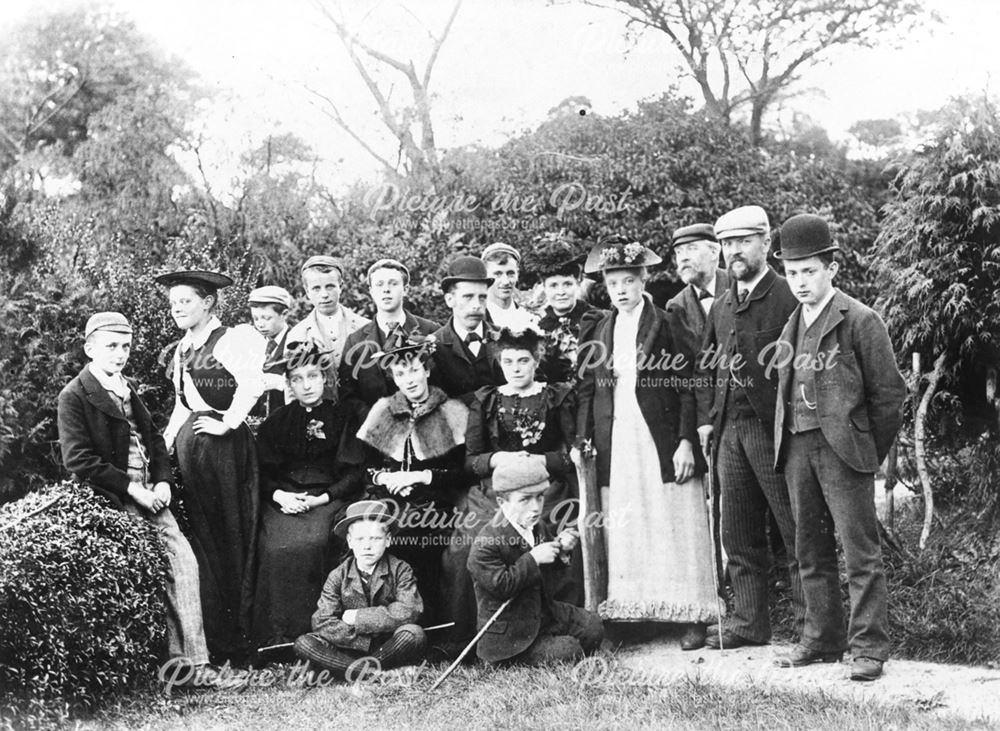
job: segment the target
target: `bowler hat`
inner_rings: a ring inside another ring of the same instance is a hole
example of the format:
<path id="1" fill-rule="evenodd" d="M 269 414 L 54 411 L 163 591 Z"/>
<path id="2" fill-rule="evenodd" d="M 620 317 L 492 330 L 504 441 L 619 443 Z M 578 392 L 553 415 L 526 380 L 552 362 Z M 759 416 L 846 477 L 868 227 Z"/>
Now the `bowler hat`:
<path id="1" fill-rule="evenodd" d="M 494 493 L 498 495 L 520 490 L 534 494 L 544 492 L 549 486 L 549 474 L 543 459 L 539 459 L 539 455 L 519 455 L 500 460 L 493 472 L 491 485 Z"/>
<path id="2" fill-rule="evenodd" d="M 394 521 L 395 515 L 386 503 L 380 500 L 360 500 L 348 506 L 344 517 L 337 522 L 334 527 L 334 533 L 341 538 L 345 538 L 350 525 L 361 520 L 370 520 L 388 524 Z"/>
<path id="3" fill-rule="evenodd" d="M 829 227 L 826 221 L 821 217 L 810 214 L 800 214 L 791 217 L 783 223 L 779 231 L 778 242 L 780 250 L 775 253 L 775 257 L 786 261 L 804 259 L 824 253 L 839 250 L 839 246 L 833 243 Z"/>
<path id="4" fill-rule="evenodd" d="M 520 253 L 513 247 L 502 242 L 497 242 L 487 246 L 480 255 L 480 259 L 484 261 L 495 255 L 502 254 L 511 257 L 520 263 L 521 257 Z"/>
<path id="5" fill-rule="evenodd" d="M 224 288 L 233 284 L 234 280 L 226 275 L 215 272 L 203 270 L 182 270 L 173 272 L 165 273 L 155 277 L 155 281 L 160 284 L 169 287 L 177 285 L 192 285 L 201 286 L 213 290 Z"/>
<path id="6" fill-rule="evenodd" d="M 488 276 L 484 262 L 480 258 L 466 255 L 457 257 L 447 266 L 446 273 L 441 282 L 442 291 L 448 292 L 453 284 L 464 281 L 481 282 L 491 286 L 494 280 Z"/>
<path id="7" fill-rule="evenodd" d="M 590 274 L 621 269 L 628 269 L 652 266 L 662 262 L 662 258 L 650 249 L 639 242 L 630 242 L 622 236 L 615 236 L 604 239 L 596 244 L 588 254 L 584 268 L 585 273 Z"/>
<path id="8" fill-rule="evenodd" d="M 105 331 L 116 332 L 126 334 L 131 334 L 133 330 L 127 318 L 119 312 L 99 312 L 91 316 L 88 320 L 85 326 L 85 338 L 89 338 L 91 334 L 97 331 Z"/>
<path id="9" fill-rule="evenodd" d="M 282 287 L 273 285 L 268 285 L 252 290 L 247 298 L 250 305 L 258 305 L 275 304 L 280 305 L 286 308 L 290 308 L 292 304 L 292 297 L 290 293 Z"/>
<path id="10" fill-rule="evenodd" d="M 711 224 L 703 223 L 698 223 L 679 228 L 675 230 L 672 236 L 672 248 L 697 241 L 706 241 L 717 243 L 717 239 L 714 228 Z"/>
<path id="11" fill-rule="evenodd" d="M 724 214 L 716 222 L 714 228 L 715 235 L 718 239 L 739 237 L 768 232 L 770 228 L 766 212 L 758 205 L 741 206 Z"/>

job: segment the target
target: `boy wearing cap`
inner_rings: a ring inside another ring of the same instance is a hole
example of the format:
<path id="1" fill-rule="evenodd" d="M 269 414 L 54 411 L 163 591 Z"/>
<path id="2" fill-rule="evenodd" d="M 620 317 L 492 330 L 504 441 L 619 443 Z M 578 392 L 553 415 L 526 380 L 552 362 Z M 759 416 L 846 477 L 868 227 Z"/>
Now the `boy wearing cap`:
<path id="1" fill-rule="evenodd" d="M 248 300 L 253 326 L 266 339 L 265 361 L 263 369 L 265 392 L 250 413 L 250 417 L 265 418 L 271 413 L 285 404 L 285 387 L 284 368 L 280 365 L 289 328 L 287 322 L 288 312 L 292 304 L 292 295 L 282 287 L 270 285 L 251 290 Z"/>
<path id="2" fill-rule="evenodd" d="M 450 263 L 441 282 L 446 304 L 453 313 L 447 323 L 430 335 L 439 345 L 433 355 L 432 384 L 441 388 L 451 397 L 459 399 L 468 407 L 473 402 L 475 391 L 484 386 L 504 384 L 505 380 L 496 355 L 494 340 L 496 328 L 487 322 L 486 313 L 489 286 L 493 283 L 483 262 L 474 256 L 459 256 Z"/>
<path id="3" fill-rule="evenodd" d="M 487 276 L 493 280 L 489 287 L 486 306 L 487 320 L 496 327 L 516 327 L 527 313 L 515 303 L 514 297 L 519 276 L 520 254 L 516 249 L 506 243 L 498 242 L 485 247 L 480 257 L 486 268 Z"/>
<path id="4" fill-rule="evenodd" d="M 383 259 L 374 263 L 367 272 L 370 293 L 376 308 L 375 320 L 352 333 L 347 338 L 339 371 L 341 398 L 356 397 L 371 406 L 380 398 L 394 394 L 397 389 L 393 380 L 380 365 L 376 354 L 384 351 L 388 340 L 398 334 L 426 336 L 440 329 L 439 324 L 412 314 L 404 310 L 404 299 L 409 285 L 409 271 L 405 265 L 395 259 Z"/>
<path id="5" fill-rule="evenodd" d="M 352 666 L 364 658 L 374 658 L 380 670 L 418 663 L 427 647 L 423 629 L 416 623 L 424 608 L 409 564 L 385 552 L 390 543 L 389 525 L 393 518 L 386 504 L 379 501 L 361 501 L 350 505 L 345 516 L 336 524 L 334 532 L 346 540 L 353 554 L 332 572 L 327 579 L 312 620 L 312 632 L 298 638 L 293 646 L 297 655 L 330 671 L 339 679 L 345 678 Z"/>
<path id="6" fill-rule="evenodd" d="M 170 580 L 166 582 L 168 648 L 169 656 L 183 658 L 196 667 L 208 663 L 199 587 L 199 572 L 195 555 L 168 507 L 171 501 L 171 467 L 166 447 L 132 381 L 121 375 L 129 357 L 132 340 L 132 329 L 127 319 L 118 312 L 102 312 L 92 316 L 86 324 L 84 350 L 90 361 L 58 396 L 58 429 L 63 462 L 67 469 L 119 508 L 150 521 L 157 527 L 165 546 L 169 564 Z"/>
<path id="7" fill-rule="evenodd" d="M 286 340 L 287 344 L 299 342 L 314 342 L 321 350 L 330 352 L 332 356 L 327 381 L 325 396 L 333 400 L 337 397 L 337 373 L 348 336 L 371 321 L 340 304 L 343 281 L 343 268 L 340 261 L 331 256 L 314 256 L 307 259 L 301 267 L 301 277 L 306 296 L 314 308 L 307 317 L 292 328 Z M 286 393 L 286 401 L 291 399 L 290 393 Z"/>
<path id="8" fill-rule="evenodd" d="M 788 552 L 788 567 L 795 617 L 801 617 L 803 606 L 797 566 L 794 559 L 795 530 L 787 486 L 782 476 L 774 472 L 773 427 L 778 375 L 766 367 L 766 357 L 797 304 L 786 281 L 766 263 L 771 231 L 765 210 L 758 206 L 743 206 L 721 216 L 715 224 L 715 235 L 720 241 L 730 277 L 730 288 L 711 306 L 701 352 L 696 360 L 698 432 L 704 454 L 714 451 L 721 492 L 721 534 L 734 593 L 733 610 L 722 633 L 721 644 L 726 649 L 769 643 L 771 635 L 768 600 L 770 559 L 766 532 L 767 509 L 771 509 Z M 719 633 L 710 628 L 705 645 L 719 650 Z"/>
<path id="9" fill-rule="evenodd" d="M 481 630 L 506 601 L 510 602 L 489 627 L 478 643 L 477 655 L 486 662 L 514 661 L 531 665 L 547 662 L 574 660 L 598 650 L 603 637 L 603 624 L 597 615 L 574 605 L 551 598 L 560 593 L 559 585 L 569 580 L 566 559 L 576 546 L 579 537 L 572 530 L 564 530 L 555 540 L 541 521 L 545 492 L 549 485 L 548 473 L 542 460 L 526 456 L 522 459 L 505 460 L 493 471 L 492 484 L 500 510 L 476 537 L 468 559 L 468 569 L 473 578 L 478 610 L 478 623 Z"/>
<path id="10" fill-rule="evenodd" d="M 791 315 L 770 361 L 778 369 L 778 396 L 774 427 L 776 449 L 775 468 L 784 471 L 789 487 L 796 530 L 796 551 L 805 599 L 805 620 L 800 644 L 776 660 L 778 666 L 791 667 L 840 661 L 845 648 L 852 651 L 851 679 L 864 681 L 878 678 L 888 654 L 886 587 L 874 501 L 874 474 L 887 455 L 901 423 L 906 386 L 896 364 L 887 329 L 877 313 L 832 286 L 838 270 L 828 224 L 819 217 L 803 213 L 786 220 L 780 231 L 780 253 L 791 288 L 800 304 Z M 834 530 L 841 536 L 849 581 L 850 619 L 845 633 Z"/>

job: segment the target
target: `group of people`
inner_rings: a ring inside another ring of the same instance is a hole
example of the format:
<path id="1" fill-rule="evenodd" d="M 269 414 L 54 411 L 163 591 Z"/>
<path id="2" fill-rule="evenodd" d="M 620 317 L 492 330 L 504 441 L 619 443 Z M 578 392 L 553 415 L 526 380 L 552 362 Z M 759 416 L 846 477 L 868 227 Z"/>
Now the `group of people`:
<path id="1" fill-rule="evenodd" d="M 168 371 L 177 396 L 173 413 L 161 436 L 132 381 L 121 376 L 132 342 L 132 326 L 122 313 L 96 313 L 86 323 L 83 346 L 90 362 L 59 396 L 59 433 L 65 467 L 124 509 L 155 522 L 168 549 L 168 652 L 193 664 L 262 661 L 285 649 L 341 677 L 358 658 L 374 657 L 383 668 L 417 661 L 427 652 L 455 658 L 481 633 L 476 652 L 487 662 L 535 662 L 576 658 L 601 646 L 604 622 L 655 621 L 682 624 L 684 649 L 729 648 L 769 642 L 767 519 L 772 513 L 784 543 L 801 641 L 777 660 L 784 667 L 836 661 L 850 648 L 852 679 L 876 679 L 888 654 L 885 587 L 873 500 L 874 476 L 898 429 L 905 390 L 884 325 L 875 312 L 833 287 L 836 248 L 825 220 L 806 214 L 789 218 L 774 238 L 787 280 L 766 263 L 772 237 L 764 209 L 750 205 L 673 233 L 673 254 L 684 289 L 660 308 L 645 291 L 651 269 L 663 260 L 645 245 L 620 238 L 603 239 L 585 254 L 558 236 L 541 240 L 522 276 L 522 253 L 502 242 L 449 263 L 439 285 L 451 316 L 442 326 L 406 310 L 409 269 L 397 259 L 377 260 L 366 272 L 376 315 L 367 320 L 340 302 L 344 271 L 338 258 L 314 255 L 301 265 L 302 286 L 313 311 L 291 327 L 292 294 L 272 284 L 250 292 L 250 324 L 225 327 L 214 313 L 230 278 L 212 271 L 179 271 L 160 275 L 175 323 L 183 332 Z M 585 610 L 580 532 L 594 522 L 580 518 L 578 475 L 593 454 L 606 554 L 607 588 L 596 614 Z M 732 609 L 724 618 L 703 479 L 712 464 L 721 490 L 721 538 L 733 591 Z M 182 534 L 171 512 L 171 451 L 182 475 L 189 536 Z M 841 535 L 850 583 L 851 617 L 844 627 L 834 531 Z M 540 312 L 517 304 L 517 283 L 530 277 L 546 295 Z M 597 309 L 584 300 L 585 277 L 604 280 L 612 310 Z"/>

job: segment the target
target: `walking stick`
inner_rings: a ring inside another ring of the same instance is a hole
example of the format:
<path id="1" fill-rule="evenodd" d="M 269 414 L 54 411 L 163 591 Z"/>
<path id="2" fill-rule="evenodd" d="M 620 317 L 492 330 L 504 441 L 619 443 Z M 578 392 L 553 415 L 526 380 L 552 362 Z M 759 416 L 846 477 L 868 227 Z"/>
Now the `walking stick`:
<path id="1" fill-rule="evenodd" d="M 596 455 L 591 444 L 588 440 L 579 447 L 579 461 L 575 463 L 578 481 L 580 506 L 578 523 L 583 561 L 585 604 L 587 610 L 596 613 L 607 592 L 607 551 L 596 470 Z"/>
<path id="2" fill-rule="evenodd" d="M 710 444 L 706 451 L 708 491 L 709 501 L 707 516 L 710 539 L 712 544 L 714 569 L 713 574 L 717 605 L 719 649 L 724 651 L 722 621 L 722 600 L 721 596 L 722 574 L 721 546 L 715 521 L 717 500 L 715 485 L 714 461 Z"/>
<path id="3" fill-rule="evenodd" d="M 455 660 L 434 683 L 429 690 L 434 691 L 455 669 L 497 619 L 510 603 L 513 597 L 504 601 L 493 614 Z"/>

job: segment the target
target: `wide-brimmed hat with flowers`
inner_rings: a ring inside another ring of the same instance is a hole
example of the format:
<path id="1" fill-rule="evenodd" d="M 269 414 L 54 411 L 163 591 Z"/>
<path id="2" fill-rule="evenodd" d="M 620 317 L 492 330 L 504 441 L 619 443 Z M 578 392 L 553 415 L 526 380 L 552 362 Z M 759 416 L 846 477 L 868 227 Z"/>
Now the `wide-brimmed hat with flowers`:
<path id="1" fill-rule="evenodd" d="M 653 266 L 662 262 L 662 258 L 640 242 L 629 240 L 621 236 L 613 236 L 601 240 L 593 247 L 588 255 L 584 268 L 585 273 L 592 274 L 621 269 L 628 269 Z"/>

